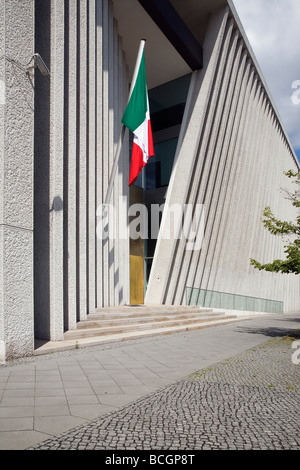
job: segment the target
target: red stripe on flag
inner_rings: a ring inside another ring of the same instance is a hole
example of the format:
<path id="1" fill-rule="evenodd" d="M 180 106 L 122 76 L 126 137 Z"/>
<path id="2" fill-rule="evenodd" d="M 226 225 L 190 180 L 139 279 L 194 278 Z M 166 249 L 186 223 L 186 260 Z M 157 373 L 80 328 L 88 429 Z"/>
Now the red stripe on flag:
<path id="1" fill-rule="evenodd" d="M 131 161 L 130 173 L 129 178 L 129 186 L 135 182 L 138 176 L 142 169 L 146 164 L 147 162 L 144 161 L 144 157 L 142 149 L 134 141 L 133 143 Z M 152 121 L 148 120 L 148 154 L 149 158 L 154 156 L 154 150 L 152 130 L 151 126 L 151 122 Z"/>
<path id="2" fill-rule="evenodd" d="M 143 160 L 143 154 L 142 150 L 137 144 L 133 143 L 132 151 L 131 164 L 129 179 L 129 186 L 136 181 L 137 178 L 140 172 L 145 164 Z"/>
<path id="3" fill-rule="evenodd" d="M 149 157 L 155 156 L 154 155 L 154 151 L 153 138 L 152 131 L 151 122 L 152 121 L 148 120 L 148 153 Z"/>

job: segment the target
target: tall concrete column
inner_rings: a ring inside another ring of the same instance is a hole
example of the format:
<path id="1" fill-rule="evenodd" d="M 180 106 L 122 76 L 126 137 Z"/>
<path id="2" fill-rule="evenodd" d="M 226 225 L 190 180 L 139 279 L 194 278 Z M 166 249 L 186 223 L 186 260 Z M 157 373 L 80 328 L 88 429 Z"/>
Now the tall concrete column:
<path id="1" fill-rule="evenodd" d="M 64 326 L 64 263 L 64 233 L 65 195 L 67 200 L 64 178 L 65 174 L 64 169 L 65 143 L 69 141 L 64 126 L 64 114 L 68 112 L 65 106 L 65 50 L 64 46 L 65 26 L 65 3 L 58 0 L 35 0 L 35 34 L 36 52 L 40 53 L 50 69 L 51 77 L 46 77 L 36 74 L 35 93 L 35 163 L 34 206 L 35 230 L 34 236 L 35 310 L 35 338 L 40 339 L 58 341 L 63 338 Z M 70 248 L 70 257 L 74 254 Z"/>
<path id="2" fill-rule="evenodd" d="M 64 307 L 63 276 L 63 224 L 64 204 L 63 200 L 64 182 L 64 170 L 63 166 L 64 150 L 64 35 L 65 31 L 64 12 L 64 2 L 57 0 L 51 1 L 51 21 L 50 26 L 51 36 L 51 45 L 50 49 L 51 55 L 51 74 L 52 78 L 50 82 L 50 124 L 49 181 L 49 194 L 51 207 L 49 207 L 50 212 L 49 219 L 49 237 L 50 241 L 49 245 L 50 287 L 50 339 L 54 341 L 62 340 L 63 336 Z"/>
<path id="3" fill-rule="evenodd" d="M 0 360 L 32 354 L 34 349 L 33 269 L 33 152 L 34 106 L 33 76 L 26 74 L 26 65 L 34 54 L 34 2 L 27 0 L 19 2 L 12 0 L 0 0 L 0 164 L 1 168 L 0 175 Z"/>

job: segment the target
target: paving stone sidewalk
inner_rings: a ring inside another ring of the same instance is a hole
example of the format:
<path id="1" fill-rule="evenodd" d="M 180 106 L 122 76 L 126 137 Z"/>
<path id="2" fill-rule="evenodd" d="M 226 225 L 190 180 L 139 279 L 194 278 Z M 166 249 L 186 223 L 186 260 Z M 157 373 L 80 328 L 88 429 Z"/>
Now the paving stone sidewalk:
<path id="1" fill-rule="evenodd" d="M 76 428 L 28 449 L 28 450 L 204 450 L 226 449 L 231 450 L 300 450 L 300 365 L 292 363 L 291 339 L 276 338 L 193 374 L 177 382 L 138 400 L 122 408 Z"/>

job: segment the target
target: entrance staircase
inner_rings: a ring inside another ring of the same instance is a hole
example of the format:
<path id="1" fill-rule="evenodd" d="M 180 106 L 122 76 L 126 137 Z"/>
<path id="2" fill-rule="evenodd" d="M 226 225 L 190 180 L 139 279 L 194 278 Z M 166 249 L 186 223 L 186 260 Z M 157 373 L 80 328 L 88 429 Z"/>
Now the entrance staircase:
<path id="1" fill-rule="evenodd" d="M 211 309 L 189 306 L 141 305 L 128 305 L 130 306 L 102 308 L 96 310 L 95 313 L 89 314 L 87 320 L 81 321 L 77 323 L 76 329 L 65 332 L 63 341 L 54 343 L 49 342 L 36 348 L 35 355 L 58 350 L 70 349 L 119 341 L 142 338 L 151 336 L 169 334 L 227 324 L 233 322 L 249 319 L 249 317 L 240 317 Z"/>

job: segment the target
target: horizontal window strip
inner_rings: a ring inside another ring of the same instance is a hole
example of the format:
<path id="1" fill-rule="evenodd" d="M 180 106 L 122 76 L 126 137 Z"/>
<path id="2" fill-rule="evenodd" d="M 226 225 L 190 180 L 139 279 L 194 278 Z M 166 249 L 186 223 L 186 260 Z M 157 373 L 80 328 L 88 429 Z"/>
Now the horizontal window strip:
<path id="1" fill-rule="evenodd" d="M 232 310 L 238 310 L 273 313 L 283 313 L 283 302 L 281 301 L 267 299 L 228 293 L 195 288 L 186 287 L 186 297 L 187 305 L 199 306 L 213 308 L 222 308 Z"/>

